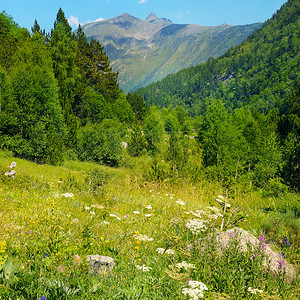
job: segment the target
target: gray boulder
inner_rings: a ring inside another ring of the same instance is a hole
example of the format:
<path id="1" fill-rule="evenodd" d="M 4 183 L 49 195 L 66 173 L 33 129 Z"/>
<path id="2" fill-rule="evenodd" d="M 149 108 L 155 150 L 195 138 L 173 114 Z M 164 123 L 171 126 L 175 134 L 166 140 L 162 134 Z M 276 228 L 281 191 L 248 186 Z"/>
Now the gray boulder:
<path id="1" fill-rule="evenodd" d="M 88 263 L 89 261 L 90 267 L 90 273 L 92 274 L 105 275 L 112 271 L 113 267 L 114 267 L 115 263 L 113 258 L 107 256 L 95 255 L 88 255 L 87 258 Z"/>

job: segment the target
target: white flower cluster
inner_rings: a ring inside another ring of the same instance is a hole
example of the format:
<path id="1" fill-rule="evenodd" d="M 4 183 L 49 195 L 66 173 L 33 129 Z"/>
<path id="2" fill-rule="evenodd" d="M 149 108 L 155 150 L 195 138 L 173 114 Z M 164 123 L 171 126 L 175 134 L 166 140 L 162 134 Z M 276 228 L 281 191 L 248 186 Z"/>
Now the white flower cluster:
<path id="1" fill-rule="evenodd" d="M 254 289 L 250 287 L 248 287 L 247 291 L 250 293 L 255 294 L 259 294 L 263 293 L 263 291 L 258 289 Z"/>
<path id="2" fill-rule="evenodd" d="M 179 269 L 185 268 L 183 269 L 187 270 L 190 269 L 194 269 L 196 268 L 194 264 L 188 263 L 186 261 L 182 261 L 184 262 L 178 263 L 174 266 Z"/>
<path id="3" fill-rule="evenodd" d="M 214 219 L 215 220 L 220 217 L 221 218 L 224 216 L 220 213 L 215 213 L 217 214 L 211 214 L 208 216 L 210 219 Z"/>
<path id="4" fill-rule="evenodd" d="M 148 267 L 144 265 L 140 266 L 141 265 L 136 265 L 136 268 L 143 271 L 144 272 L 151 272 L 149 271 L 153 268 L 149 267 Z"/>
<path id="5" fill-rule="evenodd" d="M 220 213 L 221 211 L 218 207 L 212 206 L 213 207 L 210 206 L 206 208 L 208 209 L 213 213 Z"/>
<path id="6" fill-rule="evenodd" d="M 163 248 L 157 248 L 156 251 L 160 254 L 165 254 L 163 253 L 170 255 L 174 255 L 175 253 L 175 251 L 171 249 L 164 250 L 166 249 Z"/>
<path id="7" fill-rule="evenodd" d="M 187 288 L 183 288 L 182 292 L 184 295 L 188 295 L 192 300 L 196 300 L 204 297 L 204 291 L 209 289 L 208 288 L 204 283 L 196 281 L 189 281 L 188 285 L 191 287 Z"/>
<path id="8" fill-rule="evenodd" d="M 72 197 L 75 195 L 72 193 L 63 193 L 65 194 L 61 194 L 61 196 L 68 197 Z"/>
<path id="9" fill-rule="evenodd" d="M 134 235 L 133 237 L 138 240 L 141 241 L 146 241 L 150 242 L 153 241 L 153 238 L 151 238 L 146 235 L 138 234 L 139 235 Z"/>
<path id="10" fill-rule="evenodd" d="M 179 200 L 175 202 L 178 204 L 184 206 L 185 204 L 183 201 Z"/>
<path id="11" fill-rule="evenodd" d="M 195 212 L 191 211 L 189 212 L 192 214 L 196 217 L 198 218 L 202 218 L 203 216 L 201 215 L 206 214 L 206 212 L 202 210 L 196 210 Z"/>
<path id="12" fill-rule="evenodd" d="M 188 220 L 185 226 L 194 234 L 198 234 L 202 231 L 208 230 L 207 229 L 206 225 L 205 225 L 203 220 L 197 219 Z"/>

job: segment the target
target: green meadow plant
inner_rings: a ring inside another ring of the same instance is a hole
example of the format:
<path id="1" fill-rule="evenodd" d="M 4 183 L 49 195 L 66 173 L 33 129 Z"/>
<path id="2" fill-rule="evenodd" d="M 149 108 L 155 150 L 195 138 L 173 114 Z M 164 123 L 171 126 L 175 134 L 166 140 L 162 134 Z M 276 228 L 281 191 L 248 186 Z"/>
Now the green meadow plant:
<path id="1" fill-rule="evenodd" d="M 223 231 L 237 225 L 258 236 L 262 236 L 261 230 L 265 230 L 265 244 L 270 242 L 274 250 L 284 253 L 286 259 L 297 267 L 299 256 L 297 237 L 299 221 L 294 213 L 283 214 L 265 210 L 259 194 L 230 194 L 226 200 L 215 196 L 226 193 L 220 184 L 200 181 L 196 182 L 182 181 L 182 186 L 172 182 L 147 180 L 141 172 L 104 167 L 91 163 L 66 162 L 63 166 L 43 166 L 18 159 L 15 178 L 8 178 L 0 174 L 0 242 L 1 274 L 9 273 L 8 277 L 1 277 L 0 296 L 4 299 L 179 299 L 224 299 L 228 298 L 241 299 L 297 299 L 299 292 L 299 279 L 290 284 L 285 282 L 284 277 L 274 278 L 262 268 L 263 257 L 262 252 L 249 249 L 245 254 L 238 249 L 238 237 L 232 237 L 230 244 L 221 254 L 211 237 L 220 229 L 223 220 Z M 93 274 L 85 256 L 95 254 L 113 257 L 115 265 L 112 270 Z M 3 168 L 11 163 L 11 158 L 1 158 L 0 164 Z M 264 227 L 262 220 L 267 217 L 274 226 Z"/>

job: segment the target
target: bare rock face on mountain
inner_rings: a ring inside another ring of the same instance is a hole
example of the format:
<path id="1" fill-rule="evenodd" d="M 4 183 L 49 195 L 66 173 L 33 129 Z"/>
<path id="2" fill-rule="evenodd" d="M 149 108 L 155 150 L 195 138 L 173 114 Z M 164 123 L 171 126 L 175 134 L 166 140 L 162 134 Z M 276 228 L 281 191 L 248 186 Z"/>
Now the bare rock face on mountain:
<path id="1" fill-rule="evenodd" d="M 158 18 L 153 12 L 144 20 L 137 18 L 126 13 L 117 17 L 97 22 L 87 24 L 82 27 L 88 39 L 94 38 L 102 44 L 109 57 L 114 69 L 119 71 L 119 79 L 120 87 L 127 92 L 149 84 L 181 69 L 204 62 L 211 57 L 217 57 L 221 55 L 230 48 L 240 43 L 257 28 L 261 27 L 261 23 L 241 26 L 233 26 L 225 24 L 218 26 L 205 26 L 186 24 L 175 24 L 169 20 L 164 18 Z"/>

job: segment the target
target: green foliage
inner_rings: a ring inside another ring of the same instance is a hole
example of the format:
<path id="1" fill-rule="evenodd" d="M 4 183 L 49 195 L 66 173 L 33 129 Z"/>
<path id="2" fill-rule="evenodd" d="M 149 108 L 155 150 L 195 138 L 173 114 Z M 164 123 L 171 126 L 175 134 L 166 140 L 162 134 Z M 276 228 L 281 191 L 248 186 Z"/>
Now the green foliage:
<path id="1" fill-rule="evenodd" d="M 147 108 L 144 100 L 143 97 L 142 97 L 136 93 L 128 93 L 127 96 L 127 100 L 130 105 L 135 116 L 138 121 L 143 121 L 146 115 L 148 110 Z"/>
<path id="2" fill-rule="evenodd" d="M 151 107 L 149 113 L 146 117 L 144 121 L 144 125 L 143 128 L 145 136 L 145 138 L 147 142 L 147 146 L 148 150 L 154 152 L 158 150 L 158 144 L 162 137 L 164 132 L 164 129 L 163 122 L 159 113 L 154 107 Z"/>
<path id="3" fill-rule="evenodd" d="M 128 102 L 124 93 L 121 93 L 114 103 L 113 103 L 112 107 L 114 114 L 118 119 L 120 122 L 125 123 L 132 123 L 134 120 L 134 116 L 131 105 Z"/>
<path id="4" fill-rule="evenodd" d="M 146 144 L 146 140 L 143 132 L 141 127 L 137 125 L 131 129 L 130 136 L 130 138 L 128 142 L 128 151 L 131 156 L 136 157 L 141 156 L 143 152 L 147 145 Z"/>
<path id="5" fill-rule="evenodd" d="M 89 123 L 84 127 L 79 130 L 78 137 L 78 141 L 77 152 L 78 158 L 82 160 L 93 161 L 100 163 L 106 164 L 112 166 L 117 166 L 122 158 L 122 154 L 121 139 L 120 134 L 117 128 L 111 127 L 107 127 L 106 129 L 104 125 L 95 124 L 91 124 Z"/>

